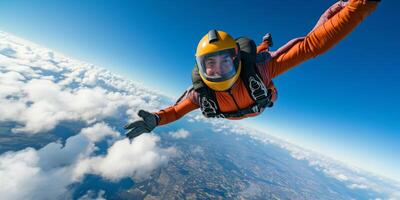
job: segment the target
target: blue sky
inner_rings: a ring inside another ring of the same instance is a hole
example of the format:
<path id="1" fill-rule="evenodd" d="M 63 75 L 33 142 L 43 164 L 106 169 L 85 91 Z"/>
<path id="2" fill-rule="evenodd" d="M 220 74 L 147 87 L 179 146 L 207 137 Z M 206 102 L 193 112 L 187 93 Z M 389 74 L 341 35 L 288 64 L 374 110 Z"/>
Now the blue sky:
<path id="1" fill-rule="evenodd" d="M 169 95 L 176 97 L 190 85 L 195 49 L 200 38 L 210 29 L 218 29 L 228 31 L 233 37 L 246 36 L 251 37 L 258 43 L 266 32 L 272 33 L 276 49 L 292 38 L 304 35 L 313 27 L 322 12 L 336 1 L 291 1 L 287 0 L 275 1 L 206 1 L 198 2 L 176 1 L 174 3 L 166 1 L 140 1 L 64 0 L 56 1 L 36 0 L 26 1 L 18 0 L 0 1 L 0 30 L 5 31 L 63 53 L 71 57 L 98 65 Z M 400 62 L 397 58 L 400 54 L 398 38 L 400 24 L 395 9 L 400 7 L 399 1 L 384 1 L 373 14 L 366 19 L 361 25 L 339 44 L 325 54 L 301 65 L 275 79 L 279 94 L 279 99 L 274 108 L 268 110 L 258 117 L 244 120 L 240 122 L 247 124 L 284 139 L 393 179 L 400 180 L 400 125 L 399 120 Z"/>

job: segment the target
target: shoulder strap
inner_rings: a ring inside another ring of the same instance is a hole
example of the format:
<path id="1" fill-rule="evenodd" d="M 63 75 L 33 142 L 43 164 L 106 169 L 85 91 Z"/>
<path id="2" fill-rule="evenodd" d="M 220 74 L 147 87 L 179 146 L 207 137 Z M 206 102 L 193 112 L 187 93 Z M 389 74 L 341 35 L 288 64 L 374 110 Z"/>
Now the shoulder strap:
<path id="1" fill-rule="evenodd" d="M 271 100 L 271 92 L 268 91 L 262 79 L 259 71 L 256 66 L 257 48 L 255 42 L 248 38 L 242 37 L 237 39 L 237 41 L 240 47 L 240 51 L 241 59 L 244 65 L 242 68 L 242 72 L 241 77 L 249 93 L 253 99 L 259 106 L 260 109 L 268 106 Z"/>
<path id="2" fill-rule="evenodd" d="M 199 95 L 199 101 L 198 103 L 202 112 L 202 114 L 206 116 L 207 117 L 215 118 L 217 117 L 221 117 L 221 112 L 219 108 L 217 98 L 216 100 L 215 92 L 206 85 L 202 80 L 199 74 L 199 72 L 197 64 L 196 63 L 192 72 L 192 80 L 193 88 Z"/>
<path id="3" fill-rule="evenodd" d="M 207 87 L 203 81 L 202 80 L 199 74 L 199 70 L 196 62 L 195 65 L 192 71 L 192 83 L 193 87 L 196 91 L 201 88 L 206 87 Z"/>

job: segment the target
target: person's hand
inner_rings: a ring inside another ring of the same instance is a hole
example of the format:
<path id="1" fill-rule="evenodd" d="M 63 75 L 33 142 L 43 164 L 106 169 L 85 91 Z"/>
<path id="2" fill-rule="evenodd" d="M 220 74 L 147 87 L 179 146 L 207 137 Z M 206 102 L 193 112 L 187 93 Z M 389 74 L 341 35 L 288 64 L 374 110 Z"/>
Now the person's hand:
<path id="1" fill-rule="evenodd" d="M 136 137 L 144 133 L 148 133 L 152 131 L 158 124 L 159 123 L 159 119 L 157 115 L 143 110 L 139 110 L 138 114 L 142 119 L 143 120 L 138 120 L 134 122 L 125 125 L 124 128 L 128 130 L 129 130 L 126 134 L 127 137 L 131 140 Z"/>
<path id="2" fill-rule="evenodd" d="M 272 36 L 270 33 L 267 33 L 267 34 L 263 36 L 263 42 L 267 41 L 269 46 L 269 47 L 273 47 L 273 43 Z"/>

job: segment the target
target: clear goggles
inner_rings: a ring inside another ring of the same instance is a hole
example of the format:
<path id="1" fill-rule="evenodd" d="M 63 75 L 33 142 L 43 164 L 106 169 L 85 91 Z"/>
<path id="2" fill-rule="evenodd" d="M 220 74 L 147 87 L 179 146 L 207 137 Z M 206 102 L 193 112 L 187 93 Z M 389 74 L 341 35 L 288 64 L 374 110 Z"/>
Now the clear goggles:
<path id="1" fill-rule="evenodd" d="M 209 81 L 215 82 L 219 82 L 227 80 L 233 77 L 237 73 L 238 67 L 237 54 L 235 49 L 229 49 L 207 54 L 196 58 L 196 59 L 200 74 Z"/>

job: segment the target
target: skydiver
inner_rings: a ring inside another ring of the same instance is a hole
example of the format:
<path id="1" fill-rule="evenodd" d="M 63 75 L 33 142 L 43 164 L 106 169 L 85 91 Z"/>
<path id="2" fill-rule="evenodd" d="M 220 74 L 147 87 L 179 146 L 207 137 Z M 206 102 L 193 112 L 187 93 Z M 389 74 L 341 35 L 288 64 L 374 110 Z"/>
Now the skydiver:
<path id="1" fill-rule="evenodd" d="M 268 51 L 272 45 L 272 38 L 270 34 L 265 35 L 261 44 L 257 47 L 251 39 L 245 38 L 234 39 L 224 31 L 210 30 L 199 42 L 195 56 L 196 60 L 192 76 L 193 85 L 180 97 L 174 105 L 153 113 L 141 109 L 138 114 L 142 119 L 128 124 L 124 127 L 127 131 L 126 136 L 130 139 L 151 131 L 158 126 L 170 123 L 180 118 L 191 111 L 200 108 L 205 117 L 230 119 L 235 120 L 258 115 L 267 108 L 271 107 L 277 99 L 277 90 L 271 80 L 305 61 L 322 54 L 331 48 L 346 36 L 367 16 L 375 10 L 380 0 L 350 0 L 347 2 L 339 1 L 326 10 L 320 18 L 315 27 L 304 37 L 293 39 L 276 51 Z"/>

